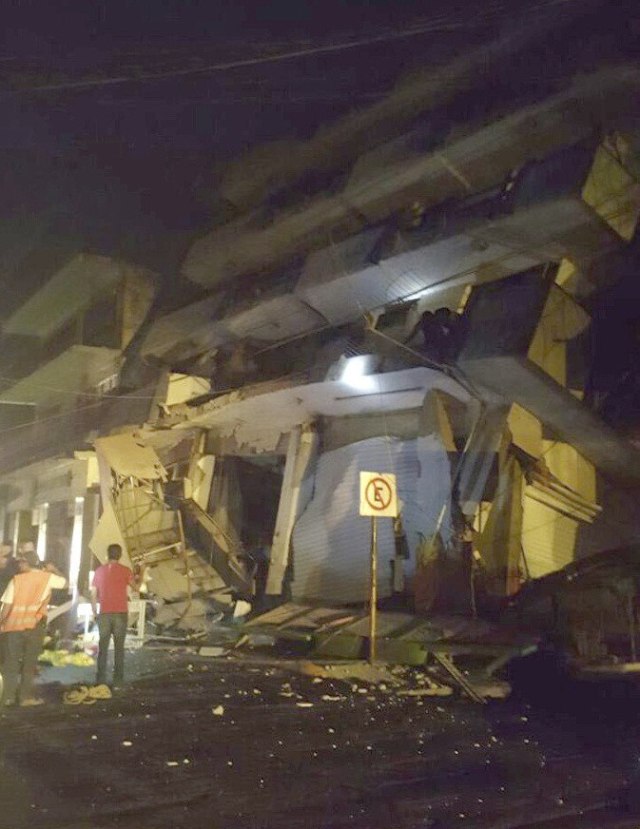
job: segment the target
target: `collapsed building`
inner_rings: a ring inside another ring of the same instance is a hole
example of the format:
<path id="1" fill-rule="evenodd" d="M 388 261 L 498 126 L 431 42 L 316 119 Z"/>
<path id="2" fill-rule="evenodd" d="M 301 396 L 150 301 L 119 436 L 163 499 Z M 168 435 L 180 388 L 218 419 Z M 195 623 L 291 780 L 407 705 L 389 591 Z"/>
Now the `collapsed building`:
<path id="1" fill-rule="evenodd" d="M 264 607 L 286 600 L 351 606 L 367 602 L 370 523 L 358 513 L 359 471 L 391 472 L 397 476 L 401 518 L 380 523 L 378 595 L 383 602 L 420 612 L 488 613 L 528 581 L 546 576 L 585 556 L 638 540 L 640 529 L 631 490 L 640 483 L 640 450 L 602 420 L 591 395 L 588 299 L 608 282 L 607 261 L 633 240 L 640 210 L 636 125 L 628 103 L 638 97 L 638 68 L 619 65 L 569 80 L 553 94 L 494 115 L 434 129 L 429 110 L 446 94 L 419 96 L 425 79 L 413 79 L 367 115 L 381 125 L 398 120 L 397 132 L 369 147 L 360 122 L 343 122 L 344 142 L 338 147 L 339 126 L 324 136 L 325 157 L 315 137 L 288 156 L 250 155 L 230 169 L 219 190 L 228 207 L 226 220 L 192 244 L 181 276 L 199 290 L 199 298 L 164 313 L 150 312 L 153 291 L 145 275 L 103 258 L 73 260 L 67 267 L 80 289 L 51 316 L 52 286 L 45 287 L 14 315 L 4 333 L 37 340 L 40 361 L 1 395 L 37 416 L 17 433 L 33 454 L 26 463 L 21 447 L 3 446 L 3 504 L 6 538 L 34 542 L 42 555 L 51 555 L 52 537 L 67 539 L 58 562 L 73 570 L 72 584 L 83 588 L 90 568 L 90 553 L 103 560 L 108 542 L 120 541 L 133 565 L 148 567 L 149 589 L 162 603 L 157 620 L 191 630 L 204 624 L 212 604 L 226 607 L 239 598 Z M 103 303 L 117 309 L 117 342 L 102 341 Z M 52 454 L 50 417 L 72 410 Z M 423 117 L 404 123 L 397 114 L 409 101 Z M 74 330 L 60 357 L 50 338 Z"/>

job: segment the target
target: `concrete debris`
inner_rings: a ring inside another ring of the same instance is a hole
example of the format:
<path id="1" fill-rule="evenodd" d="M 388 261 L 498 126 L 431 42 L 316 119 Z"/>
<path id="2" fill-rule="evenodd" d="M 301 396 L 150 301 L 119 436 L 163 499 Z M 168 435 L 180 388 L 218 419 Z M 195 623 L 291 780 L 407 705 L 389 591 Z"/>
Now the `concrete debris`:
<path id="1" fill-rule="evenodd" d="M 485 698 L 490 699 L 505 699 L 509 697 L 511 693 L 511 685 L 505 681 L 492 678 L 490 679 L 483 679 L 473 678 L 473 687 Z"/>
<path id="2" fill-rule="evenodd" d="M 153 623 L 161 634 L 165 630 L 172 630 L 194 635 L 205 635 L 224 618 L 224 614 L 219 608 L 219 603 L 213 600 L 195 597 L 191 599 L 184 598 L 179 600 L 161 603 L 157 609 L 153 619 Z"/>
<path id="3" fill-rule="evenodd" d="M 452 696 L 453 690 L 450 686 L 433 684 L 427 687 L 412 689 L 404 689 L 396 691 L 398 696 L 408 696 L 412 697 L 431 696 Z"/>
<path id="4" fill-rule="evenodd" d="M 154 619 L 155 624 L 165 627 L 176 624 L 182 619 L 187 616 L 191 619 L 205 617 L 210 608 L 210 603 L 202 599 L 194 598 L 190 600 L 171 602 L 165 603 L 157 609 Z"/>
<path id="5" fill-rule="evenodd" d="M 313 707 L 314 704 L 310 702 L 298 702 L 297 701 L 296 706 L 300 708 L 309 708 Z"/>
<path id="6" fill-rule="evenodd" d="M 395 694 L 402 697 L 448 697 L 453 695 L 456 686 L 466 693 L 465 687 L 456 682 L 450 683 L 442 680 L 444 674 L 437 667 L 417 671 L 407 666 L 392 666 L 381 664 L 371 665 L 365 662 L 338 662 L 330 664 L 322 664 L 303 662 L 297 667 L 302 674 L 313 677 L 314 684 L 318 679 L 328 680 L 332 679 L 348 683 L 352 694 L 362 696 L 370 700 L 375 700 L 371 695 L 373 690 L 386 694 Z M 473 687 L 479 698 L 504 699 L 510 694 L 510 687 L 508 683 L 498 680 L 481 677 L 473 680 Z M 283 689 L 282 697 L 290 695 L 291 687 Z M 465 685 L 470 684 L 470 680 L 466 680 Z"/>
<path id="7" fill-rule="evenodd" d="M 225 710 L 223 705 L 219 705 L 212 709 L 212 714 L 216 716 L 223 716 L 224 714 L 224 710 Z"/>
<path id="8" fill-rule="evenodd" d="M 222 647 L 218 646 L 204 646 L 199 648 L 198 653 L 200 656 L 213 658 L 223 656 L 227 654 L 228 650 Z"/>
<path id="9" fill-rule="evenodd" d="M 276 639 L 273 635 L 258 633 L 249 633 L 243 639 L 242 644 L 247 644 L 253 647 L 275 647 Z"/>
<path id="10" fill-rule="evenodd" d="M 250 612 L 253 606 L 249 602 L 242 600 L 238 600 L 234 606 L 233 615 L 234 619 L 246 617 Z"/>
<path id="11" fill-rule="evenodd" d="M 371 684 L 397 685 L 402 683 L 396 671 L 385 665 L 371 665 L 366 662 L 360 662 L 336 663 L 319 665 L 311 662 L 301 662 L 300 671 L 305 675 L 327 679 L 335 679 L 348 681 L 359 680 Z M 404 674 L 404 669 L 400 669 L 400 674 Z"/>
<path id="12" fill-rule="evenodd" d="M 176 630 L 187 632 L 197 632 L 206 633 L 209 629 L 212 623 L 206 615 L 197 615 L 189 613 L 176 624 Z"/>

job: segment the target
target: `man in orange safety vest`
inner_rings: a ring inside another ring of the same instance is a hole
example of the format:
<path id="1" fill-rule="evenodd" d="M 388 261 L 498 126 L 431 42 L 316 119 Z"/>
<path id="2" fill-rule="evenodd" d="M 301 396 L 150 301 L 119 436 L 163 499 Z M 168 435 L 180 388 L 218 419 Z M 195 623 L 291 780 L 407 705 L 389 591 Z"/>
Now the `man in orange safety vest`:
<path id="1" fill-rule="evenodd" d="M 41 651 L 46 627 L 47 608 L 52 590 L 66 588 L 67 580 L 50 562 L 42 566 L 34 551 L 26 551 L 20 561 L 20 570 L 12 579 L 1 596 L 0 628 L 4 641 L 5 662 L 3 667 L 4 683 L 3 705 L 12 705 L 16 701 L 22 706 L 40 705 L 44 701 L 34 696 L 33 687 L 38 657 Z"/>

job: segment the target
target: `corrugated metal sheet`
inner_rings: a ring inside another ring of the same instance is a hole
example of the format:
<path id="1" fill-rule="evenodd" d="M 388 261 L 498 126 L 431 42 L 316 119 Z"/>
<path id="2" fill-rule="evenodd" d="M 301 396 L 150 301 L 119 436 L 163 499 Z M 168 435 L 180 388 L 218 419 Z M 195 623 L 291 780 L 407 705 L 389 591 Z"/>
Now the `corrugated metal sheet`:
<path id="1" fill-rule="evenodd" d="M 529 574 L 534 579 L 563 568 L 574 560 L 579 522 L 525 496 L 523 500 L 523 515 L 522 546 Z"/>
<path id="2" fill-rule="evenodd" d="M 429 436 L 406 441 L 384 437 L 371 438 L 323 454 L 319 459 L 315 477 L 314 496 L 295 527 L 293 535 L 293 556 L 294 578 L 292 589 L 294 597 L 322 598 L 336 602 L 356 602 L 365 600 L 368 594 L 370 536 L 371 520 L 359 516 L 359 471 L 391 472 L 397 476 L 399 498 L 402 503 L 402 517 L 412 557 L 407 569 L 412 568 L 420 533 L 428 536 L 435 528 L 444 503 L 450 500 L 450 470 L 448 457 L 439 437 Z M 394 541 L 391 519 L 379 521 L 379 596 L 390 595 L 391 579 L 390 563 L 394 555 Z M 448 539 L 450 532 L 449 512 L 443 522 L 443 535 Z"/>

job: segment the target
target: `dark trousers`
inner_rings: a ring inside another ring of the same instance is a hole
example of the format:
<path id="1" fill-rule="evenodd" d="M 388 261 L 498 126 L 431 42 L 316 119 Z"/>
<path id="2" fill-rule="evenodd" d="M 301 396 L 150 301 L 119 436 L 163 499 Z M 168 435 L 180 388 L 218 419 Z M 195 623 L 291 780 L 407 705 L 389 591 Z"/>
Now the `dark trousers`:
<path id="1" fill-rule="evenodd" d="M 106 682 L 107 660 L 110 641 L 112 636 L 114 641 L 114 660 L 113 681 L 115 685 L 122 684 L 124 677 L 124 648 L 127 629 L 128 613 L 100 613 L 98 617 L 99 641 L 99 649 L 97 669 L 97 683 L 102 684 Z"/>
<path id="2" fill-rule="evenodd" d="M 3 669 L 4 687 L 3 702 L 12 703 L 16 701 L 23 701 L 33 696 L 33 687 L 37 665 L 37 661 L 42 649 L 46 627 L 43 621 L 33 629 L 22 631 L 12 631 L 2 634 L 3 641 L 4 660 Z"/>

